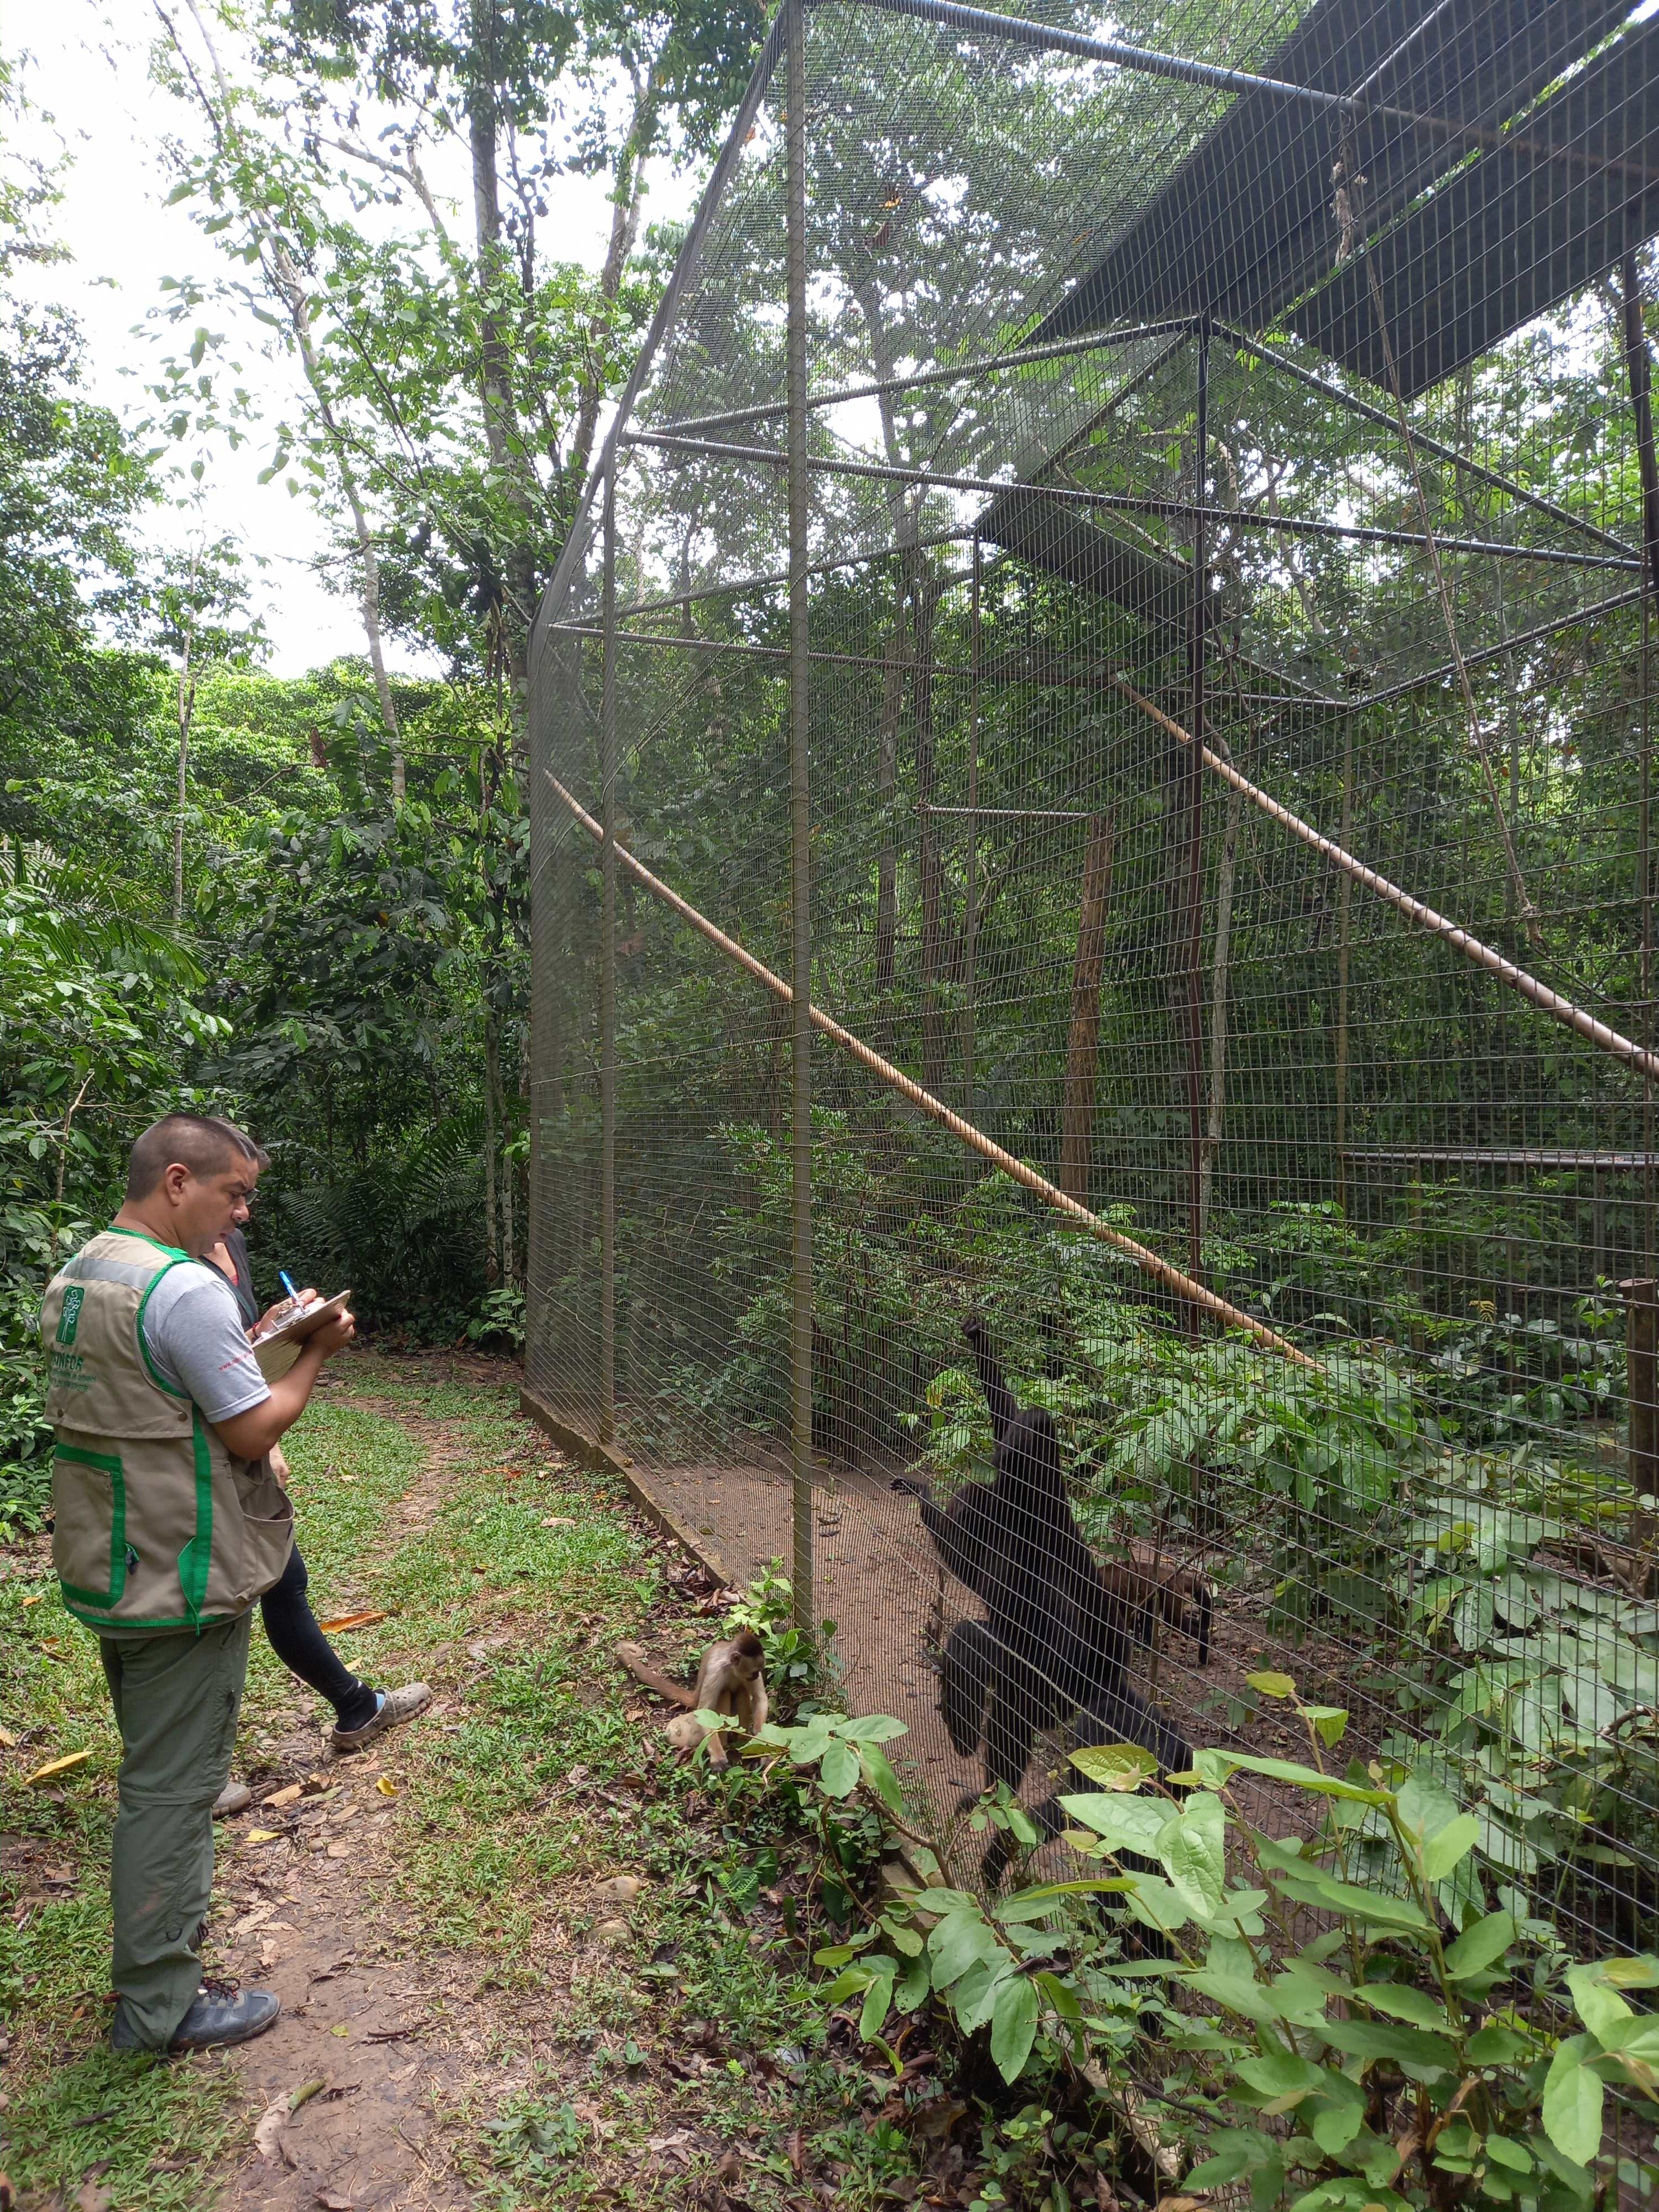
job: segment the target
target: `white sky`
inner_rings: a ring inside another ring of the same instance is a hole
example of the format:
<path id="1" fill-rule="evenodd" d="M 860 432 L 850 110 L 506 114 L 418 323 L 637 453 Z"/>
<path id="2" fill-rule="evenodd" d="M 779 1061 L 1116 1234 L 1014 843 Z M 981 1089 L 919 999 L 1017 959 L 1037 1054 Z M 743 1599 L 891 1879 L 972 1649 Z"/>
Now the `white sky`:
<path id="1" fill-rule="evenodd" d="M 37 124 L 30 136 L 41 151 L 60 143 L 71 157 L 47 226 L 73 258 L 46 268 L 17 267 L 15 288 L 27 297 L 64 305 L 78 317 L 85 337 L 83 390 L 129 417 L 145 412 L 144 388 L 165 353 L 183 352 L 189 328 L 154 337 L 137 327 L 161 299 L 163 276 L 216 280 L 226 266 L 181 206 L 163 204 L 169 182 L 157 151 L 162 140 L 190 128 L 188 112 L 148 81 L 149 51 L 156 21 L 147 0 L 61 0 L 56 8 L 36 4 L 11 11 L 6 42 L 20 87 L 33 107 L 56 119 L 54 131 Z M 144 526 L 157 540 L 184 544 L 204 528 L 209 538 L 233 533 L 269 564 L 253 576 L 253 603 L 266 617 L 273 672 L 293 675 L 366 647 L 354 600 L 330 589 L 311 565 L 328 539 L 307 500 L 290 496 L 280 481 L 261 487 L 256 478 L 270 457 L 270 438 L 256 436 L 235 453 L 216 448 L 204 483 L 200 518 L 156 513 Z M 556 256 L 599 265 L 611 217 L 603 180 L 569 177 L 560 181 L 541 236 Z M 239 329 L 216 305 L 203 312 L 201 321 L 231 333 L 225 353 L 245 367 L 245 381 L 273 421 L 292 405 L 295 372 L 287 360 L 266 356 L 265 334 L 250 318 Z M 660 177 L 651 215 L 678 214 L 694 188 L 690 181 Z M 460 194 L 466 181 L 431 165 L 434 185 Z M 392 666 L 414 669 L 409 653 L 392 645 Z"/>

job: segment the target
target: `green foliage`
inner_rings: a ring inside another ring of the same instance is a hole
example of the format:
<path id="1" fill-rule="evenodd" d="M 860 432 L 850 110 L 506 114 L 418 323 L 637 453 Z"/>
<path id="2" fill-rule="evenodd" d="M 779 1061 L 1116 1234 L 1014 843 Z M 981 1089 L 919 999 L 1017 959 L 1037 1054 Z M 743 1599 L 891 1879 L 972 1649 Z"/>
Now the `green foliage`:
<path id="1" fill-rule="evenodd" d="M 764 1651 L 764 1671 L 770 1695 L 781 1710 L 790 1711 L 831 1689 L 835 1680 L 833 1644 L 835 1622 L 824 1620 L 817 1632 L 802 1626 L 796 1620 L 793 1586 L 781 1571 L 781 1561 L 774 1559 L 750 1583 L 724 1618 L 721 1632 L 728 1637 L 746 1627 L 761 1636 Z"/>
<path id="2" fill-rule="evenodd" d="M 1262 1695 L 1290 1700 L 1307 1727 L 1310 1762 L 1200 1751 L 1183 1794 L 1143 1794 L 1150 1759 L 1127 1746 L 1078 1753 L 1074 1763 L 1104 1789 L 1066 1797 L 1070 1843 L 1097 1870 L 1078 1879 L 1038 1882 L 990 1903 L 946 1885 L 931 1853 L 909 1849 L 917 1881 L 816 1962 L 833 1972 L 823 2002 L 858 2002 L 860 2033 L 888 2055 L 890 2017 L 936 2003 L 966 2036 L 983 2033 L 996 2070 L 1029 2093 L 1079 2069 L 1107 2108 L 1127 2106 L 1184 2150 L 1185 2189 L 1208 2191 L 1248 2179 L 1253 2212 L 1381 2205 L 1394 2212 L 1512 2204 L 1548 2212 L 1587 2212 L 1612 2179 L 1619 2153 L 1603 2139 L 1608 2093 L 1645 2108 L 1659 2101 L 1659 2016 L 1630 2000 L 1659 1986 L 1659 1959 L 1644 1955 L 1576 1964 L 1480 1848 L 1483 1826 L 1426 1772 L 1328 1766 L 1347 1715 L 1303 1704 L 1285 1675 L 1255 1677 Z M 1247 1819 L 1231 1784 L 1243 1773 L 1311 1800 L 1313 1830 L 1277 1839 Z M 998 2177 L 1033 2203 L 1045 2185 L 1030 2143 L 1053 2115 L 1031 2104 L 1002 2134 Z M 850 1747 L 821 1785 L 839 1799 L 860 1783 Z M 826 1769 L 836 1732 L 828 1725 L 790 1755 Z M 1386 1847 L 1358 1881 L 1356 1844 L 1368 1829 Z"/>

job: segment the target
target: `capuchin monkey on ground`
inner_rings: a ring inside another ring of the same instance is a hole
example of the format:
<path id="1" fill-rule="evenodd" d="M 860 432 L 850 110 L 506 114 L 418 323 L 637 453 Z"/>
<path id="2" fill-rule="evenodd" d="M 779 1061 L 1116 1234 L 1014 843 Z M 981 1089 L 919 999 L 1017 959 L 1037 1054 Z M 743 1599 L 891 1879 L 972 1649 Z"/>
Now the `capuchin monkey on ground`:
<path id="1" fill-rule="evenodd" d="M 674 1681 L 651 1665 L 641 1646 L 631 1643 L 618 1644 L 616 1654 L 626 1668 L 648 1686 L 682 1709 L 668 1723 L 665 1732 L 674 1749 L 687 1757 L 706 1741 L 711 1764 L 723 1765 L 728 1762 L 723 1730 L 707 1730 L 694 1717 L 697 1711 L 709 1711 L 736 1719 L 741 1734 L 750 1736 L 766 1725 L 769 1707 L 763 1673 L 763 1644 L 757 1632 L 744 1627 L 731 1638 L 709 1645 L 703 1654 L 693 1686 Z"/>

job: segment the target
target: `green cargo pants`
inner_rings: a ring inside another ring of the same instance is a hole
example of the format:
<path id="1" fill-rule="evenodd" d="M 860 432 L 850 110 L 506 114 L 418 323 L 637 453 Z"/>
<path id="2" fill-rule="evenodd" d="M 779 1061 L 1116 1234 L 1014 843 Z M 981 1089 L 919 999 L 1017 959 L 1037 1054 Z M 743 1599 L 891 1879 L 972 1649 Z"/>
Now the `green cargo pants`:
<path id="1" fill-rule="evenodd" d="M 198 1633 L 172 1632 L 142 1638 L 100 1638 L 102 1662 L 124 1748 L 112 1853 L 112 1985 L 142 2045 L 164 2049 L 201 1986 L 198 1935 L 208 1909 L 214 1868 L 212 1806 L 228 1780 L 248 1656 L 252 1613 Z"/>

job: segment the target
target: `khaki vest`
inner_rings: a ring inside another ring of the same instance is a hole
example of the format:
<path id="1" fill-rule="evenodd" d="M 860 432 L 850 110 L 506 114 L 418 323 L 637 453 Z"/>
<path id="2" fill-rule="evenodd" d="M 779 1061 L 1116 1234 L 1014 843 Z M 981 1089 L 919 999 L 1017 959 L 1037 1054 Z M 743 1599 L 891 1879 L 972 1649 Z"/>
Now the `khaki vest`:
<path id="1" fill-rule="evenodd" d="M 251 1464 L 231 1455 L 196 1406 L 155 1369 L 142 1331 L 144 1310 L 156 1283 L 189 1255 L 131 1230 L 110 1230 L 94 1237 L 53 1279 L 43 1299 L 41 1332 L 49 1366 L 46 1416 L 55 1427 L 53 1559 L 68 1610 L 91 1627 L 113 1633 L 199 1629 L 244 1613 L 283 1572 L 293 1545 L 293 1507 L 264 1461 Z"/>

